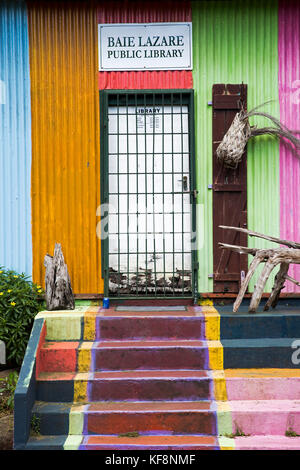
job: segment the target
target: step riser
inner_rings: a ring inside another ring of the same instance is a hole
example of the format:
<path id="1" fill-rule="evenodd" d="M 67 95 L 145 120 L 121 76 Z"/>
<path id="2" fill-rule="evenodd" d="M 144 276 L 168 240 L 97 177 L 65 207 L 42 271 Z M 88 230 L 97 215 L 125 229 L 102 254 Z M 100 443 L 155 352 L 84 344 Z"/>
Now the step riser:
<path id="1" fill-rule="evenodd" d="M 208 351 L 204 348 L 166 348 L 162 349 L 155 348 L 139 349 L 129 349 L 123 348 L 117 349 L 99 349 L 92 352 L 94 370 L 104 371 L 107 370 L 124 370 L 147 369 L 153 370 L 156 369 L 190 369 L 203 370 L 208 369 Z"/>
<path id="2" fill-rule="evenodd" d="M 157 434 L 171 432 L 181 434 L 193 434 L 216 435 L 216 416 L 214 412 L 208 411 L 195 412 L 191 411 L 155 412 L 98 412 L 88 411 L 84 416 L 84 435 L 100 434 L 102 433 L 116 435 L 123 433 L 133 432 Z M 246 411 L 231 411 L 230 419 L 233 424 L 233 435 L 240 429 L 245 435 L 254 436 L 284 436 L 289 429 L 300 435 L 300 411 L 274 411 L 256 412 L 250 409 Z M 57 413 L 34 413 L 40 420 L 40 435 L 60 435 L 69 433 L 69 411 Z"/>
<path id="3" fill-rule="evenodd" d="M 51 372 L 74 372 L 77 370 L 78 358 L 78 344 L 71 349 L 57 348 L 42 347 L 40 351 L 37 359 L 38 363 L 38 367 L 40 371 Z"/>
<path id="4" fill-rule="evenodd" d="M 208 352 L 206 347 L 184 348 L 179 347 L 161 348 L 157 347 L 147 348 L 120 348 L 93 348 L 91 351 L 91 363 L 90 367 L 91 371 L 112 370 L 152 369 L 193 369 L 202 370 L 208 368 Z M 39 357 L 39 370 L 46 372 L 76 372 L 78 369 L 78 359 L 80 352 L 77 347 L 66 349 L 58 345 L 57 347 L 45 347 L 41 349 Z"/>
<path id="5" fill-rule="evenodd" d="M 104 349 L 92 350 L 92 359 L 91 370 L 121 370 L 144 369 L 208 369 L 208 354 L 205 348 L 179 348 L 154 349 L 148 350 L 123 348 L 117 349 Z M 261 347 L 250 348 L 236 347 L 228 347 L 223 340 L 224 369 L 278 368 L 299 369 L 299 364 L 293 363 L 292 357 L 295 351 L 292 347 L 271 347 L 263 346 L 263 339 Z M 51 349 L 45 348 L 41 350 L 39 360 L 40 370 L 50 372 L 74 372 L 78 370 L 78 352 L 76 349 L 72 350 Z"/>
<path id="6" fill-rule="evenodd" d="M 36 381 L 36 401 L 53 402 L 65 402 L 69 403 L 74 401 L 74 381 L 70 380 L 66 381 L 58 381 L 53 380 L 49 381 Z"/>
<path id="7" fill-rule="evenodd" d="M 300 377 L 278 377 L 246 378 L 226 378 L 227 400 L 293 400 L 297 397 L 300 397 Z"/>
<path id="8" fill-rule="evenodd" d="M 298 434 L 300 435 L 300 412 L 288 410 L 275 412 L 277 411 L 254 412 L 252 409 L 247 412 L 243 411 L 239 412 L 235 411 L 231 412 L 233 427 L 235 426 L 242 430 L 245 434 L 250 436 L 257 435 L 265 436 L 268 435 L 278 435 L 285 436 L 286 431 L 290 428 Z"/>
<path id="9" fill-rule="evenodd" d="M 162 380 L 128 380 L 117 381 L 111 380 L 107 381 L 103 380 L 90 380 L 87 384 L 87 399 L 92 402 L 95 401 L 121 401 L 126 400 L 137 401 L 154 400 L 158 401 L 185 400 L 189 401 L 213 398 L 213 384 L 210 378 L 204 378 L 202 379 L 194 379 L 182 380 L 178 379 Z M 48 381 L 41 381 L 37 380 L 37 400 L 48 402 L 72 402 L 74 399 L 74 390 L 75 386 L 73 380 L 65 381 L 54 380 Z"/>
<path id="10" fill-rule="evenodd" d="M 300 438 L 298 437 L 274 436 L 251 436 L 246 438 L 244 437 L 239 437 L 235 438 L 235 450 L 280 450 L 282 451 L 287 450 L 300 450 Z"/>
<path id="11" fill-rule="evenodd" d="M 299 364 L 294 364 L 292 360 L 292 356 L 295 350 L 290 347 L 269 347 L 264 345 L 262 339 L 260 347 L 246 348 L 248 347 L 227 347 L 226 343 L 222 340 L 224 359 L 224 369 L 230 369 L 273 368 L 299 369 Z"/>
<path id="12" fill-rule="evenodd" d="M 221 314 L 220 324 L 221 338 L 224 339 L 245 339 L 250 338 L 254 339 L 259 338 L 293 338 L 296 331 L 300 331 L 300 315 L 286 314 L 281 315 L 281 314 L 272 315 L 266 314 L 241 315 L 243 314 L 227 315 Z"/>
<path id="13" fill-rule="evenodd" d="M 129 413 L 116 412 L 112 413 L 90 412 L 85 417 L 84 434 L 116 434 L 132 432 L 146 433 L 148 432 L 158 434 L 166 432 L 182 434 L 193 434 L 216 435 L 216 415 L 212 412 L 176 412 L 141 412 L 137 413 L 133 412 Z"/>
<path id="14" fill-rule="evenodd" d="M 96 340 L 117 340 L 152 339 L 205 339 L 205 324 L 203 318 L 158 318 L 134 318 L 117 318 L 99 319 L 96 325 Z"/>
<path id="15" fill-rule="evenodd" d="M 195 400 L 212 398 L 213 385 L 210 379 L 198 379 L 180 380 L 176 379 L 170 380 L 157 380 L 153 379 L 149 380 L 142 379 L 142 380 L 121 380 L 115 381 L 114 380 L 104 381 L 97 380 L 88 385 L 88 395 L 90 401 L 98 401 L 141 400 Z"/>
<path id="16" fill-rule="evenodd" d="M 156 434 L 167 433 L 216 435 L 216 416 L 214 412 L 209 411 L 193 412 L 178 412 L 180 411 L 170 412 L 166 411 L 160 412 L 133 412 L 129 413 L 119 412 L 94 412 L 90 411 L 85 413 L 83 418 L 84 422 L 83 431 L 83 435 L 106 434 L 117 435 L 123 433 L 134 432 Z M 40 434 L 57 436 L 65 434 L 70 434 L 69 425 L 70 419 L 68 411 L 57 413 L 43 413 L 35 412 L 34 415 L 40 419 Z"/>

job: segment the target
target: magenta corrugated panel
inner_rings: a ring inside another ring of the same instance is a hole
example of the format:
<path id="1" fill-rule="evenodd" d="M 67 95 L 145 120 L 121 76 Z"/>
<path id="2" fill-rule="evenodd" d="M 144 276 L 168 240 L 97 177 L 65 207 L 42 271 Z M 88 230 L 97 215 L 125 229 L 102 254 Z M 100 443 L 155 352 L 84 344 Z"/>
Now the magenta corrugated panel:
<path id="1" fill-rule="evenodd" d="M 144 23 L 167 22 L 188 22 L 192 21 L 191 5 L 190 1 L 156 1 L 135 1 L 128 0 L 124 1 L 115 1 L 103 2 L 98 8 L 98 24 L 113 23 Z M 119 72 L 99 72 L 99 89 L 157 89 L 192 88 L 193 84 L 192 71 L 135 71 L 127 72 L 121 71 Z"/>
<path id="2" fill-rule="evenodd" d="M 291 129 L 295 130 L 300 128 L 300 2 L 292 1 L 279 1 L 279 20 L 278 41 L 279 63 L 279 87 L 280 113 L 281 121 Z M 280 214 L 281 236 L 283 238 L 300 242 L 300 160 L 285 144 L 280 144 Z M 300 281 L 300 265 L 291 265 L 289 275 Z M 287 283 L 284 292 L 300 292 L 300 288 L 292 283 Z"/>

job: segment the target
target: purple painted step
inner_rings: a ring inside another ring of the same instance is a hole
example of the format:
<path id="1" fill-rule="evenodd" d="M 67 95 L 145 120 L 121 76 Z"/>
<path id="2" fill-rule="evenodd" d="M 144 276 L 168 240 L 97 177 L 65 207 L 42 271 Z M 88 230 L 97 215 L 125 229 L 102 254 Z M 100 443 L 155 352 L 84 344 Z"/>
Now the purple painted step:
<path id="1" fill-rule="evenodd" d="M 92 370 L 109 370 L 158 369 L 195 369 L 202 370 L 208 368 L 208 351 L 206 343 L 202 341 L 190 340 L 179 340 L 173 341 L 170 340 L 166 341 L 106 341 L 94 343 L 92 350 Z"/>
<path id="2" fill-rule="evenodd" d="M 208 399 L 213 397 L 213 383 L 208 371 L 167 371 L 155 370 L 157 371 L 139 371 L 95 372 L 89 381 L 88 388 L 88 396 L 90 401 L 99 401 L 106 400 L 110 401 L 125 400 L 191 400 Z"/>
<path id="3" fill-rule="evenodd" d="M 134 432 L 153 434 L 191 434 L 212 435 L 216 435 L 216 413 L 214 410 L 212 402 L 207 401 L 187 402 L 153 402 L 124 402 L 112 403 L 100 402 L 87 405 L 84 414 L 84 430 L 83 434 L 101 434 L 105 430 L 106 434 L 115 434 Z"/>
<path id="4" fill-rule="evenodd" d="M 188 317 L 154 316 L 104 317 L 98 316 L 96 322 L 96 340 L 147 339 L 162 339 L 166 338 L 175 339 L 205 339 L 205 326 L 204 317 Z"/>

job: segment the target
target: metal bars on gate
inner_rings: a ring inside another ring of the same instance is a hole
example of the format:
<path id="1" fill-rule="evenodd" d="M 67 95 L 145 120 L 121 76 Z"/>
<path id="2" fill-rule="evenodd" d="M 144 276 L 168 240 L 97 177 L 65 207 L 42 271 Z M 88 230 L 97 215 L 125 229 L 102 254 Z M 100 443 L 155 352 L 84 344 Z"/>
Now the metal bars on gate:
<path id="1" fill-rule="evenodd" d="M 191 297 L 195 294 L 196 260 L 196 253 L 193 245 L 195 233 L 195 187 L 194 164 L 193 101 L 193 95 L 190 90 L 154 91 L 108 91 L 100 92 L 101 126 L 101 185 L 102 203 L 108 203 L 107 217 L 108 223 L 107 237 L 102 242 L 105 289 L 105 295 L 118 298 L 146 298 L 150 297 L 163 298 L 178 298 Z"/>

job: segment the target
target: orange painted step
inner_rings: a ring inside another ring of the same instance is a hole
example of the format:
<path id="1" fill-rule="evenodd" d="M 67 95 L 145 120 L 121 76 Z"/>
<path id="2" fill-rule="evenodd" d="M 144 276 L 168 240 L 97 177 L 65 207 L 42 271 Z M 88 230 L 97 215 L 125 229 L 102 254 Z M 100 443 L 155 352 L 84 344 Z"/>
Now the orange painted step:
<path id="1" fill-rule="evenodd" d="M 137 431 L 141 433 L 169 433 L 180 434 L 184 433 L 189 434 L 216 435 L 216 416 L 215 407 L 213 403 L 209 401 L 187 402 L 183 401 L 173 402 L 150 402 L 137 402 L 93 403 L 88 405 L 85 410 L 84 434 L 101 434 L 104 429 L 107 434 L 117 434 Z"/>
<path id="2" fill-rule="evenodd" d="M 185 435 L 169 436 L 164 436 L 160 435 L 152 436 L 124 437 L 114 436 L 96 435 L 94 436 L 85 436 L 78 450 L 108 450 L 112 449 L 119 450 L 171 450 L 178 450 L 182 449 L 187 450 L 218 450 L 219 448 L 217 437 L 211 436 Z"/>

